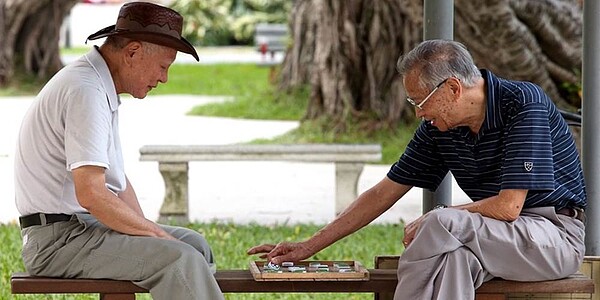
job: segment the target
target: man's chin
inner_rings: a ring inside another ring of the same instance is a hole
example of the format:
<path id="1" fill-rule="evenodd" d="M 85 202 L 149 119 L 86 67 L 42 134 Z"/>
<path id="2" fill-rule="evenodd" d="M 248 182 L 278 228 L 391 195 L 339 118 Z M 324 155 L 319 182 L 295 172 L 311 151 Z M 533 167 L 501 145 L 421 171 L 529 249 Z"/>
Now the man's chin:
<path id="1" fill-rule="evenodd" d="M 142 93 L 144 94 L 139 93 L 141 94 L 131 94 L 131 96 L 137 99 L 144 99 L 146 97 L 148 93 Z"/>

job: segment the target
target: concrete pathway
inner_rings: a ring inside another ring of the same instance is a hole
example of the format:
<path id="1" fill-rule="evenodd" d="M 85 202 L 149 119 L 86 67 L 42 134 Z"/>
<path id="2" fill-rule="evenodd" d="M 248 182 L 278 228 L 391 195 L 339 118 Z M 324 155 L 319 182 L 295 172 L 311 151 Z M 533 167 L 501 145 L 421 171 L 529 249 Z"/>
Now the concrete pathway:
<path id="1" fill-rule="evenodd" d="M 287 162 L 255 162 L 194 162 L 190 164 L 190 215 L 193 220 L 203 221 L 216 220 L 243 224 L 251 222 L 262 224 L 287 223 L 309 223 L 324 224 L 334 219 L 334 164 Z M 185 115 L 193 106 L 216 101 L 226 101 L 224 97 L 172 96 L 151 96 L 143 100 L 124 98 L 120 111 L 121 134 L 126 168 L 147 218 L 157 219 L 164 192 L 164 185 L 156 162 L 139 162 L 139 147 L 148 144 L 221 144 L 242 143 L 258 138 L 272 138 L 299 126 L 297 121 L 263 121 L 191 116 Z M 0 223 L 13 222 L 19 217 L 14 202 L 13 164 L 15 143 L 19 125 L 26 110 L 33 101 L 32 97 L 0 98 L 0 120 L 4 120 L 0 130 L 0 187 L 3 193 L 0 203 Z M 375 222 L 398 222 L 402 220 L 412 220 L 420 215 L 422 190 L 415 188 Z M 359 180 L 359 192 L 363 192 L 383 178 L 389 169 L 388 165 L 367 165 Z M 455 202 L 465 202 L 469 199 L 455 186 Z"/>

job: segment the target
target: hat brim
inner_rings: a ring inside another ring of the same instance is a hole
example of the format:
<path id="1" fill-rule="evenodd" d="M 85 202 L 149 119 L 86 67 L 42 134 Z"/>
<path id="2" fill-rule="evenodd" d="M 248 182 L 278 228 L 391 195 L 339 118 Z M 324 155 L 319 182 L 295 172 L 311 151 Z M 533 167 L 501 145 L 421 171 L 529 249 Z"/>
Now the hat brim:
<path id="1" fill-rule="evenodd" d="M 143 32 L 127 30 L 115 30 L 115 24 L 102 29 L 88 37 L 87 40 L 93 40 L 110 36 L 119 36 L 148 42 L 172 48 L 191 55 L 199 62 L 199 58 L 195 49 L 186 39 L 182 37 L 179 39 L 169 35 L 155 32 Z"/>

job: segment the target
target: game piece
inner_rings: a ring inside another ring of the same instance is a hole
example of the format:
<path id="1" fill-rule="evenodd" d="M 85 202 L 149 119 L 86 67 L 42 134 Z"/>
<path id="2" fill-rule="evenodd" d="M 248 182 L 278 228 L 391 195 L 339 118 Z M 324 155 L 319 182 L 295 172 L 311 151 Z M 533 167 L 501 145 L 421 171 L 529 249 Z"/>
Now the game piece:
<path id="1" fill-rule="evenodd" d="M 294 273 L 306 273 L 306 268 L 304 267 L 295 267 L 291 266 L 293 267 L 288 267 L 288 271 Z"/>
<path id="2" fill-rule="evenodd" d="M 269 262 L 264 268 L 264 269 L 275 270 L 280 270 L 280 266 L 276 264 L 274 264 L 271 262 Z"/>
<path id="3" fill-rule="evenodd" d="M 294 266 L 294 263 L 292 262 L 282 262 L 281 266 L 286 267 L 290 267 Z"/>

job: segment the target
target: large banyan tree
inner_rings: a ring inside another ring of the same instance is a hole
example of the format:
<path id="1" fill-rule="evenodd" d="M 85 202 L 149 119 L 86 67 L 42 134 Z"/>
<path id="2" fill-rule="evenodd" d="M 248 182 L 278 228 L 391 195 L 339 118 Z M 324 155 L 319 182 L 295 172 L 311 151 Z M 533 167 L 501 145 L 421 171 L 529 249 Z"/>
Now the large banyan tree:
<path id="1" fill-rule="evenodd" d="M 423 16 L 423 0 L 305 0 L 295 1 L 289 24 L 293 42 L 287 52 L 280 75 L 280 88 L 287 89 L 307 84 L 311 87 L 310 103 L 305 118 L 312 119 L 327 116 L 342 122 L 355 115 L 374 116 L 374 121 L 395 124 L 404 119 L 412 119 L 414 113 L 404 100 L 405 96 L 401 81 L 395 69 L 397 58 L 422 40 Z M 582 57 L 582 4 L 580 0 L 455 0 L 455 39 L 465 44 L 473 55 L 478 66 L 489 69 L 503 77 L 534 82 L 543 87 L 559 107 L 570 109 L 580 106 L 579 88 Z"/>
<path id="2" fill-rule="evenodd" d="M 59 54 L 59 39 L 60 27 L 65 17 L 79 0 L 0 0 L 0 86 L 8 82 L 16 72 L 32 75 L 43 79 L 55 73 L 62 65 Z"/>

